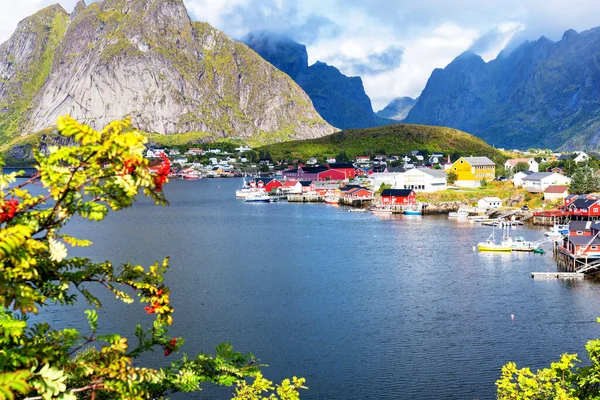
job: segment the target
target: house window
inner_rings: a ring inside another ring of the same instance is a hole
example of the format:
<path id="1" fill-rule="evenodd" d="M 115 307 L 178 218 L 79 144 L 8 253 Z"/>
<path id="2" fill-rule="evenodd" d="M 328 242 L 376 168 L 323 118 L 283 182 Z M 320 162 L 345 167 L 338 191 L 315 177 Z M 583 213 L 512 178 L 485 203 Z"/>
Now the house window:
<path id="1" fill-rule="evenodd" d="M 593 210 L 594 212 L 598 212 L 598 208 L 594 208 Z"/>
<path id="2" fill-rule="evenodd" d="M 597 250 L 597 246 L 591 246 L 591 250 Z"/>
<path id="3" fill-rule="evenodd" d="M 576 234 L 579 235 L 583 235 L 583 231 L 577 231 Z"/>

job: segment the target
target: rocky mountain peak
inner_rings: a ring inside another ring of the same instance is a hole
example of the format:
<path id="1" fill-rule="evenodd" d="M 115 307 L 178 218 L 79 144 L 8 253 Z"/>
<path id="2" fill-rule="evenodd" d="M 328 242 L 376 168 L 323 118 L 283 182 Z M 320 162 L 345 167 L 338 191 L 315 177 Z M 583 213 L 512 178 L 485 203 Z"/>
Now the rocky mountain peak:
<path id="1" fill-rule="evenodd" d="M 259 143 L 322 136 L 334 131 L 315 110 L 306 94 L 290 79 L 243 45 L 234 41 L 208 24 L 192 22 L 182 0 L 105 0 L 87 4 L 80 0 L 71 16 L 62 10 L 60 20 L 48 18 L 40 32 L 46 39 L 35 41 L 17 31 L 12 40 L 0 46 L 0 97 L 0 142 L 22 132 L 36 132 L 54 124 L 57 116 L 67 114 L 99 128 L 112 120 L 130 116 L 137 127 L 148 132 L 168 134 L 193 132 L 206 137 L 242 137 Z M 18 64 L 32 75 L 14 73 L 16 58 L 22 55 L 29 57 Z M 28 95 L 23 99 L 21 87 L 28 87 Z M 37 86 L 32 89 L 28 82 L 35 82 Z M 14 99 L 22 99 L 17 108 Z"/>

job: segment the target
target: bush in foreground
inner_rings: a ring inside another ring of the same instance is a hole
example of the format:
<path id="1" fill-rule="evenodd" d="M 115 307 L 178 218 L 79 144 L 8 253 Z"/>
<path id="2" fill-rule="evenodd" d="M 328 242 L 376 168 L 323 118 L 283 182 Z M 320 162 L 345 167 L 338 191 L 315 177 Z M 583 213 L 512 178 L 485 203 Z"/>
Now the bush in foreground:
<path id="1" fill-rule="evenodd" d="M 99 132 L 68 117 L 61 117 L 57 124 L 59 134 L 72 140 L 73 146 L 51 148 L 47 156 L 36 152 L 38 174 L 22 183 L 16 184 L 17 174 L 0 175 L 0 400 L 17 398 L 40 399 L 134 399 L 163 398 L 171 393 L 199 391 L 203 383 L 237 387 L 234 399 L 257 399 L 267 395 L 269 399 L 298 399 L 305 379 L 295 377 L 276 385 L 262 377 L 259 366 L 252 355 L 234 352 L 229 344 L 218 345 L 216 355 L 200 354 L 193 358 L 184 355 L 165 368 L 156 369 L 137 365 L 136 358 L 145 352 L 160 349 L 166 357 L 179 351 L 185 339 L 169 336 L 168 329 L 173 322 L 169 288 L 164 285 L 164 275 L 168 268 L 168 259 L 148 267 L 128 263 L 116 266 L 109 262 L 97 263 L 86 258 L 68 257 L 67 246 L 88 246 L 92 243 L 62 233 L 62 229 L 75 215 L 91 221 L 101 221 L 110 210 L 116 211 L 132 205 L 135 196 L 142 192 L 159 204 L 167 204 L 162 189 L 169 172 L 169 161 L 165 157 L 155 173 L 151 173 L 147 160 L 143 157 L 145 138 L 125 121 L 115 121 Z M 96 309 L 102 305 L 88 289 L 92 284 L 110 290 L 119 300 L 134 305 L 133 292 L 140 310 L 155 317 L 152 327 L 145 329 L 138 325 L 134 333 L 138 343 L 132 344 L 121 334 L 99 335 Z M 85 312 L 90 331 L 84 332 L 71 328 L 57 330 L 47 323 L 31 323 L 28 317 L 34 313 L 44 313 L 47 304 L 74 305 L 82 296 L 92 307 Z M 41 186 L 47 191 L 39 196 L 28 191 L 31 185 Z M 246 383 L 246 378 L 254 378 L 252 384 Z"/>

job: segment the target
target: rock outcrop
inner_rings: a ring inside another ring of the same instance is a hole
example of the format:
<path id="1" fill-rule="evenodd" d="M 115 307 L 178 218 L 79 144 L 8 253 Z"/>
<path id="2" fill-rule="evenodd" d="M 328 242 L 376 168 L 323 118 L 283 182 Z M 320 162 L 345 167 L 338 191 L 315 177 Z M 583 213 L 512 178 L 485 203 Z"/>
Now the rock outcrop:
<path id="1" fill-rule="evenodd" d="M 198 132 L 214 138 L 239 137 L 264 143 L 285 140 L 319 137 L 336 131 L 315 110 L 310 99 L 294 81 L 268 63 L 242 43 L 237 42 L 205 23 L 191 21 L 182 0 L 105 0 L 87 5 L 81 0 L 70 16 L 58 6 L 51 7 L 23 21 L 10 39 L 0 46 L 0 136 L 5 141 L 18 134 L 39 131 L 54 124 L 57 116 L 66 114 L 99 128 L 112 120 L 129 116 L 138 128 L 147 132 L 167 134 Z M 11 102 L 13 98 L 23 98 L 16 106 Z"/>

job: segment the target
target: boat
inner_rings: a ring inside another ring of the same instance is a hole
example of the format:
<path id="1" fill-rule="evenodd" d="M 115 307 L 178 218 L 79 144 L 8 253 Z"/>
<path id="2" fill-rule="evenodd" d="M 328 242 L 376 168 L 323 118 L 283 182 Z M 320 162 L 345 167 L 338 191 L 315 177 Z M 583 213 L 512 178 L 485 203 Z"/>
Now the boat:
<path id="1" fill-rule="evenodd" d="M 256 191 L 256 189 L 249 186 L 246 181 L 245 176 L 242 181 L 242 188 L 236 190 L 236 198 L 246 198 L 249 194 L 257 192 Z"/>
<path id="2" fill-rule="evenodd" d="M 421 215 L 421 211 L 419 210 L 407 209 L 402 213 L 405 215 Z"/>
<path id="3" fill-rule="evenodd" d="M 500 242 L 497 242 L 495 238 L 495 226 L 491 234 L 488 239 L 483 242 L 478 242 L 477 247 L 478 251 L 495 252 L 513 252 L 512 243 L 509 237 L 506 231 L 507 227 L 504 228 L 502 238 Z"/>
<path id="4" fill-rule="evenodd" d="M 469 212 L 461 210 L 456 211 L 450 212 L 449 211 L 448 218 L 465 218 L 469 216 Z"/>
<path id="5" fill-rule="evenodd" d="M 271 201 L 271 197 L 267 194 L 263 192 L 255 192 L 250 194 L 249 194 L 245 197 L 244 201 L 247 202 L 260 202 L 267 203 Z"/>
<path id="6" fill-rule="evenodd" d="M 390 215 L 394 212 L 393 211 L 391 208 L 383 206 L 376 206 L 370 209 L 370 210 L 373 214 L 384 215 Z"/>
<path id="7" fill-rule="evenodd" d="M 569 233 L 569 225 L 565 225 L 555 224 L 550 230 L 543 233 L 547 236 L 562 238 L 563 235 L 568 235 Z"/>
<path id="8" fill-rule="evenodd" d="M 328 204 L 339 204 L 339 197 L 331 195 L 325 197 L 325 202 Z"/>
<path id="9" fill-rule="evenodd" d="M 508 241 L 511 245 L 512 249 L 512 251 L 523 251 L 532 252 L 536 251 L 539 247 L 540 244 L 529 241 L 527 241 L 522 237 L 515 237 L 515 238 Z"/>

